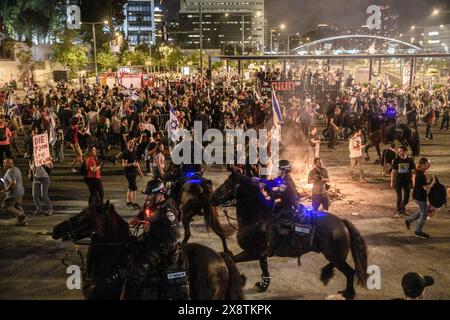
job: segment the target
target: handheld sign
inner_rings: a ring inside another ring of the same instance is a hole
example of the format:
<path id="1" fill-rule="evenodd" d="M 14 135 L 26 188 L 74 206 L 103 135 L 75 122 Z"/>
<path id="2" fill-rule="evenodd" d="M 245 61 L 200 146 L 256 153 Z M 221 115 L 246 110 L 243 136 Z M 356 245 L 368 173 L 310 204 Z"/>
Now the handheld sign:
<path id="1" fill-rule="evenodd" d="M 51 160 L 49 146 L 48 137 L 47 132 L 43 134 L 35 135 L 33 138 L 34 160 L 35 166 L 40 166 L 49 163 Z"/>

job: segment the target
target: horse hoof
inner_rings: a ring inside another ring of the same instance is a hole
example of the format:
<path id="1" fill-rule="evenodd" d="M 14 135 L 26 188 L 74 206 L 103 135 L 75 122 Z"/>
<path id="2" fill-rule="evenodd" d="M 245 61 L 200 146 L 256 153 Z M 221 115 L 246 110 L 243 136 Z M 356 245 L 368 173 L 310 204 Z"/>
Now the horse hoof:
<path id="1" fill-rule="evenodd" d="M 356 294 L 354 293 L 356 292 L 352 292 L 350 293 L 344 290 L 345 291 L 339 291 L 338 293 L 342 295 L 346 300 L 354 300 Z"/>
<path id="2" fill-rule="evenodd" d="M 255 288 L 260 292 L 266 292 L 268 289 L 268 287 L 262 286 L 260 282 L 256 282 L 255 284 Z"/>

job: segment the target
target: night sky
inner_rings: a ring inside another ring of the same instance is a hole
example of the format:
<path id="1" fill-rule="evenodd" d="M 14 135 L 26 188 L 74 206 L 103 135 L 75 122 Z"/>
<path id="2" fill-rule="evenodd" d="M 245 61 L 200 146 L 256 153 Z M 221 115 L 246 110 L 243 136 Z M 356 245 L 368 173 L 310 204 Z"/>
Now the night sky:
<path id="1" fill-rule="evenodd" d="M 450 0 L 346 0 L 266 0 L 265 4 L 266 10 L 266 15 L 269 19 L 269 23 L 273 25 L 277 25 L 284 22 L 290 32 L 306 32 L 321 23 L 347 25 L 365 25 L 367 17 L 366 9 L 370 4 L 383 5 L 390 5 L 389 12 L 400 14 L 400 29 L 404 30 L 408 28 L 413 24 L 420 25 L 441 24 L 443 15 L 440 17 L 430 17 L 433 8 L 446 8 L 450 9 Z"/>
<path id="2" fill-rule="evenodd" d="M 400 28 L 403 32 L 413 24 L 420 25 L 435 25 L 447 22 L 450 23 L 450 14 L 447 14 L 447 20 L 442 19 L 445 16 L 429 18 L 434 7 L 450 10 L 450 0 L 265 0 L 266 17 L 269 19 L 269 24 L 274 25 L 285 23 L 289 32 L 297 32 L 304 33 L 311 30 L 320 23 L 347 25 L 365 25 L 367 17 L 366 9 L 370 4 L 383 5 L 390 5 L 390 12 L 396 14 L 400 14 Z M 165 0 L 169 5 L 172 12 L 177 12 L 179 5 L 179 0 Z"/>

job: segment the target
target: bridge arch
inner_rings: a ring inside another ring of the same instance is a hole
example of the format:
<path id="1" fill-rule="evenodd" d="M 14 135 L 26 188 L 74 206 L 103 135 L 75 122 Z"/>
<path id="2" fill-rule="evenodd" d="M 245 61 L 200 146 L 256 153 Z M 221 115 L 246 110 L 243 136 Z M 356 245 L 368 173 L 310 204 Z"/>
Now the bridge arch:
<path id="1" fill-rule="evenodd" d="M 322 39 L 318 40 L 305 44 L 304 44 L 293 49 L 292 51 L 296 51 L 313 46 L 317 44 L 318 44 L 330 41 L 345 39 L 357 38 L 372 39 L 384 40 L 385 41 L 393 42 L 407 46 L 413 49 L 419 50 L 423 50 L 424 49 L 420 47 L 407 42 L 392 38 L 384 37 L 385 36 L 367 35 L 342 35 L 338 36 L 335 36 Z"/>

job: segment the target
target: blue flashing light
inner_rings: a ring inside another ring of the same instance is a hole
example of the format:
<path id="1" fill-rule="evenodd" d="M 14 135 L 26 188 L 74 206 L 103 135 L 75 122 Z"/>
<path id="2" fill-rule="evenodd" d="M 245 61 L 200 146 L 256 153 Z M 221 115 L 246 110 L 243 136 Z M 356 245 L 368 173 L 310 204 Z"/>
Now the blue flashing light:
<path id="1" fill-rule="evenodd" d="M 184 175 L 188 177 L 192 177 L 195 176 L 196 173 L 194 172 L 186 172 Z"/>
<path id="2" fill-rule="evenodd" d="M 196 179 L 191 179 L 193 180 L 188 180 L 189 183 L 196 184 L 201 184 L 202 182 L 202 180 Z"/>

